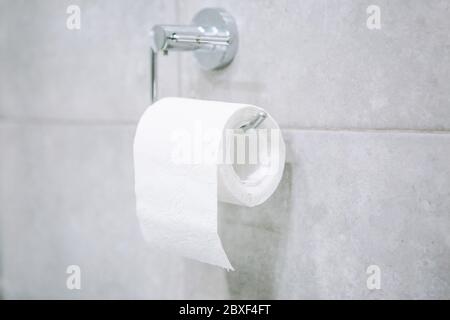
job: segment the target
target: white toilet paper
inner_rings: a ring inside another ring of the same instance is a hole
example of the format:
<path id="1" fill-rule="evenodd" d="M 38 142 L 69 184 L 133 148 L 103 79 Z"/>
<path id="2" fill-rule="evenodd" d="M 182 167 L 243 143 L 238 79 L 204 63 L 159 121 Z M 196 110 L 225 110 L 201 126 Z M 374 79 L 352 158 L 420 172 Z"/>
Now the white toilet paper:
<path id="1" fill-rule="evenodd" d="M 244 134 L 242 130 L 235 130 L 244 123 L 256 117 L 262 109 L 249 105 L 178 98 L 163 98 L 149 107 L 139 121 L 134 142 L 135 186 L 138 218 L 145 240 L 154 246 L 177 253 L 183 256 L 229 269 L 233 269 L 223 248 L 217 229 L 217 200 L 251 207 L 262 203 L 269 198 L 280 182 L 284 168 L 285 156 L 285 146 L 278 125 L 269 115 L 257 130 L 249 130 Z"/>

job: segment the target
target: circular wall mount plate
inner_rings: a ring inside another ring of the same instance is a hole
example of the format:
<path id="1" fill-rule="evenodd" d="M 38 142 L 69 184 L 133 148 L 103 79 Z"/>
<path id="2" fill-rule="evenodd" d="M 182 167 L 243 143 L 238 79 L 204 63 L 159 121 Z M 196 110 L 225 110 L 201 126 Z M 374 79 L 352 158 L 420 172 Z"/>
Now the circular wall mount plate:
<path id="1" fill-rule="evenodd" d="M 226 11 L 220 8 L 205 8 L 197 13 L 193 19 L 192 24 L 204 29 L 205 33 L 209 35 L 226 35 L 230 37 L 228 46 L 218 45 L 212 50 L 201 50 L 201 49 L 194 51 L 195 58 L 204 70 L 213 70 L 220 69 L 231 63 L 237 52 L 238 46 L 238 31 L 236 23 L 233 17 Z"/>

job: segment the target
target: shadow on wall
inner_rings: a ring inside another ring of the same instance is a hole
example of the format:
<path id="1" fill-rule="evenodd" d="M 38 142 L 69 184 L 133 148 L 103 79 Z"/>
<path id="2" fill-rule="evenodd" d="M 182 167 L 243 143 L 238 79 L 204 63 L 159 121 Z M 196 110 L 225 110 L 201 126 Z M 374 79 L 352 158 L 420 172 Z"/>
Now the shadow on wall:
<path id="1" fill-rule="evenodd" d="M 276 274 L 277 269 L 284 267 L 278 263 L 285 260 L 282 256 L 286 250 L 283 245 L 290 219 L 290 214 L 292 170 L 292 164 L 286 163 L 282 181 L 274 194 L 263 204 L 254 208 L 250 208 L 219 202 L 219 233 L 225 250 L 235 270 L 228 272 L 221 268 L 189 259 L 184 259 L 185 274 L 190 275 L 184 279 L 183 288 L 183 295 L 192 299 L 273 299 L 277 298 L 276 288 L 277 284 Z"/>
<path id="2" fill-rule="evenodd" d="M 225 249 L 232 264 L 236 271 L 232 272 L 226 272 L 226 281 L 228 294 L 226 298 L 235 299 L 277 299 L 275 292 L 277 261 L 280 261 L 280 256 L 284 250 L 282 246 L 282 237 L 287 233 L 286 229 L 289 223 L 291 188 L 292 165 L 286 163 L 282 181 L 273 196 L 262 205 L 253 208 L 249 208 L 223 203 L 219 203 L 219 232 Z"/>

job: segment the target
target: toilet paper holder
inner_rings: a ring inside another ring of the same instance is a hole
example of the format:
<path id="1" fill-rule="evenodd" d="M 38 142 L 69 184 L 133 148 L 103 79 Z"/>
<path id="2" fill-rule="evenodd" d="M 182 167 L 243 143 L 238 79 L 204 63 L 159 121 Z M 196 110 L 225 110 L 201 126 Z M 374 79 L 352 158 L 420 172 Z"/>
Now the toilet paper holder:
<path id="1" fill-rule="evenodd" d="M 230 64 L 235 56 L 238 48 L 238 31 L 236 23 L 233 17 L 226 10 L 219 8 L 205 8 L 198 12 L 194 17 L 191 25 L 155 25 L 152 29 L 152 41 L 150 57 L 151 61 L 151 70 L 150 74 L 151 90 L 151 103 L 157 101 L 157 58 L 158 52 L 162 52 L 165 56 L 170 51 L 193 51 L 197 61 L 204 70 L 215 70 L 223 68 Z M 250 129 L 255 129 L 266 119 L 267 115 L 265 112 L 261 111 L 255 118 L 239 126 L 244 132 Z"/>

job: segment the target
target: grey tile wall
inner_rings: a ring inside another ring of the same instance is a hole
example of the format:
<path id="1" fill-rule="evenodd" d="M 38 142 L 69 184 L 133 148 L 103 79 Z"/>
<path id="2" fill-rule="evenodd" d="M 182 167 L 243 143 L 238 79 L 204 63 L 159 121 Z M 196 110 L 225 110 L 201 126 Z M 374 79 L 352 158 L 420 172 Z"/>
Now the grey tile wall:
<path id="1" fill-rule="evenodd" d="M 449 212 L 450 208 L 450 166 L 448 162 L 450 147 L 450 136 L 446 134 L 411 134 L 305 131 L 292 130 L 284 133 L 293 153 L 292 161 L 287 166 L 282 184 L 275 195 L 262 206 L 250 209 L 226 204 L 221 205 L 222 234 L 225 247 L 237 272 L 226 273 L 227 298 L 271 299 L 275 298 L 294 299 L 358 298 L 369 299 L 394 298 L 448 298 L 450 291 L 450 237 L 448 233 L 450 226 Z M 192 263 L 193 267 L 203 268 L 201 272 L 192 274 L 188 289 L 190 293 L 206 299 L 211 291 L 207 280 L 217 279 L 221 271 Z M 370 291 L 366 288 L 367 267 L 374 264 L 382 269 L 381 290 Z"/>
<path id="2" fill-rule="evenodd" d="M 448 1 L 374 1 L 281 0 L 274 4 L 271 0 L 253 1 L 190 0 L 180 2 L 180 21 L 189 22 L 195 13 L 204 7 L 217 6 L 225 8 L 236 18 L 240 34 L 240 44 L 237 57 L 230 67 L 221 72 L 203 72 L 197 66 L 192 56 L 184 54 L 182 64 L 181 94 L 185 96 L 220 100 L 246 102 L 262 106 L 271 112 L 285 128 L 357 128 L 450 129 L 450 116 L 448 86 L 450 79 L 450 38 L 447 33 L 450 27 Z M 367 15 L 366 10 L 370 4 L 377 4 L 381 10 L 381 30 L 369 30 L 366 26 Z"/>
<path id="3" fill-rule="evenodd" d="M 450 298 L 450 171 L 449 98 L 449 4 L 445 1 L 380 1 L 382 28 L 376 31 L 365 28 L 367 1 L 196 1 L 112 1 L 0 0 L 0 295 L 6 298 L 335 298 Z M 251 209 L 220 203 L 220 232 L 226 249 L 237 271 L 233 272 L 151 250 L 145 245 L 136 223 L 133 191 L 132 140 L 136 121 L 149 102 L 148 61 L 148 31 L 154 23 L 189 22 L 196 11 L 207 6 L 226 7 L 237 19 L 241 34 L 240 49 L 235 61 L 226 69 L 216 72 L 201 72 L 188 52 L 160 58 L 160 96 L 182 96 L 251 103 L 265 107 L 282 125 L 288 149 L 288 161 L 280 188 L 265 204 Z M 66 5 L 77 4 L 82 8 L 82 27 L 78 32 L 65 29 Z M 67 265 L 78 264 L 82 269 L 82 291 L 70 290 L 65 287 Z M 374 263 L 381 268 L 381 290 L 366 289 L 366 268 Z"/>
<path id="4" fill-rule="evenodd" d="M 2 140 L 14 143 L 2 143 L 2 150 L 7 155 L 2 157 L 2 213 L 1 217 L 3 289 L 5 298 L 176 298 L 181 296 L 183 282 L 182 273 L 176 271 L 183 267 L 179 258 L 156 253 L 147 249 L 140 233 L 135 215 L 132 157 L 133 126 L 107 125 L 100 126 L 36 125 L 6 125 L 2 127 Z M 66 268 L 70 265 L 80 265 L 82 273 L 82 287 L 80 291 L 66 289 Z"/>
<path id="5" fill-rule="evenodd" d="M 77 1 L 43 0 L 19 1 L 3 0 L 2 21 L 2 46 L 0 100 L 0 115 L 12 117 L 98 120 L 111 120 L 119 122 L 135 122 L 149 103 L 150 95 L 149 72 L 150 67 L 149 58 L 149 34 L 153 24 L 176 20 L 175 1 L 153 1 L 89 0 Z M 164 88 L 170 88 L 166 94 L 177 94 L 177 58 L 172 56 L 161 61 L 161 68 L 166 73 L 161 79 L 161 94 L 165 95 Z M 81 30 L 67 30 L 66 25 L 66 8 L 71 4 L 78 4 L 81 10 Z"/>

